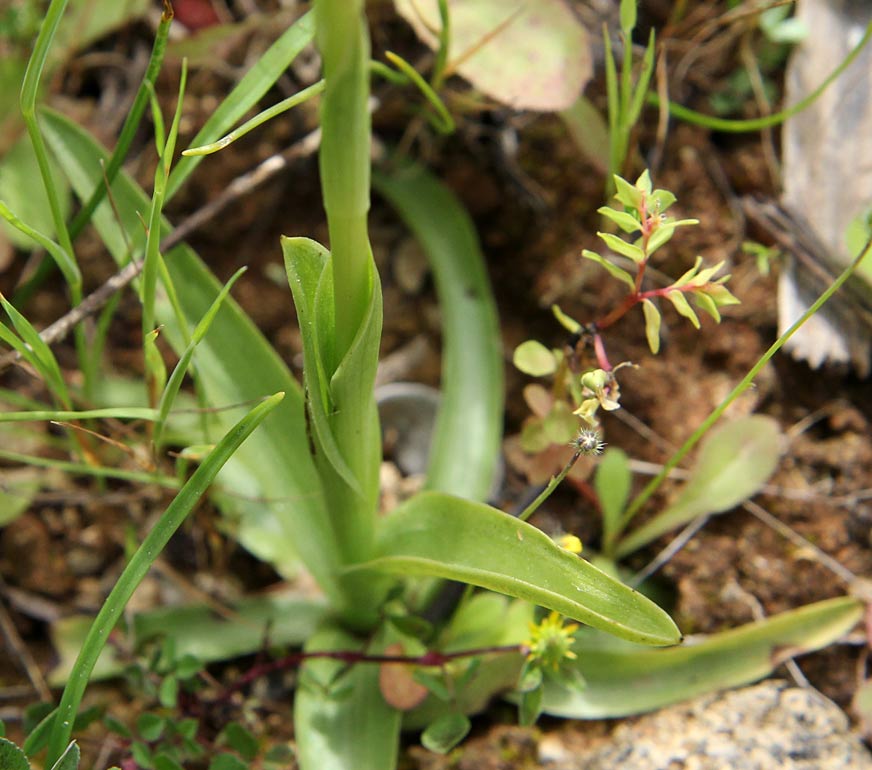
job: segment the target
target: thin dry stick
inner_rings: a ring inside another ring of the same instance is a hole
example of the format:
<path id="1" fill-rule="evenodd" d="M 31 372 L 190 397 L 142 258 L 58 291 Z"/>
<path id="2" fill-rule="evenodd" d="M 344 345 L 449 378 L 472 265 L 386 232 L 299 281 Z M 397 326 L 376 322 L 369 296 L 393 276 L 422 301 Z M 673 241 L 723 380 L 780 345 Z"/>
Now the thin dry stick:
<path id="1" fill-rule="evenodd" d="M 18 660 L 28 677 L 34 689 L 45 702 L 52 702 L 52 697 L 51 691 L 42 675 L 37 663 L 21 638 L 3 602 L 0 600 L 0 632 L 5 638 L 10 651 L 18 656 Z"/>
<path id="2" fill-rule="evenodd" d="M 315 129 L 283 152 L 269 157 L 252 170 L 234 179 L 223 193 L 179 224 L 160 244 L 161 253 L 169 251 L 241 197 L 249 193 L 287 167 L 293 160 L 313 154 L 317 149 L 320 142 L 320 129 Z M 99 311 L 118 292 L 130 284 L 142 272 L 143 262 L 136 260 L 128 264 L 87 297 L 78 305 L 41 332 L 40 337 L 48 344 L 53 344 L 65 338 L 78 323 Z M 19 353 L 12 351 L 0 357 L 0 372 L 19 359 Z"/>

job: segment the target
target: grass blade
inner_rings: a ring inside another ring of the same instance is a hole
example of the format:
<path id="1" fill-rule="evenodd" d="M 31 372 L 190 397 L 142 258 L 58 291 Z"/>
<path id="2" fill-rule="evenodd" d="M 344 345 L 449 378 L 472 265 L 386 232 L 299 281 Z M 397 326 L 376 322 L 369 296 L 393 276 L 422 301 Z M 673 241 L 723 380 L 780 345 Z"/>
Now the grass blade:
<path id="1" fill-rule="evenodd" d="M 277 393 L 257 405 L 225 435 L 191 477 L 143 541 L 119 577 L 97 616 L 84 643 L 58 707 L 50 737 L 46 765 L 51 766 L 61 755 L 70 738 L 72 725 L 91 673 L 111 631 L 118 621 L 129 599 L 169 540 L 211 484 L 220 469 L 252 432 L 283 399 L 284 393 Z"/>

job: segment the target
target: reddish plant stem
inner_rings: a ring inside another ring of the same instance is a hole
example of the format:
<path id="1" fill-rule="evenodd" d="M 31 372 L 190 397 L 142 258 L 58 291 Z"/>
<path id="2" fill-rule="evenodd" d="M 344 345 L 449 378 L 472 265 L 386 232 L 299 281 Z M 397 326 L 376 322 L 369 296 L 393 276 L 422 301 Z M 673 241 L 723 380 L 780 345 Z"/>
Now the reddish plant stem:
<path id="1" fill-rule="evenodd" d="M 226 701 L 231 695 L 257 679 L 275 672 L 295 667 L 308 660 L 319 659 L 331 659 L 349 664 L 374 663 L 378 664 L 393 663 L 432 667 L 441 667 L 454 660 L 489 654 L 504 654 L 515 653 L 526 654 L 527 649 L 524 644 L 482 647 L 447 653 L 428 651 L 420 655 L 404 655 L 372 654 L 355 650 L 329 650 L 292 653 L 276 660 L 254 666 L 249 671 L 228 687 L 213 702 Z"/>

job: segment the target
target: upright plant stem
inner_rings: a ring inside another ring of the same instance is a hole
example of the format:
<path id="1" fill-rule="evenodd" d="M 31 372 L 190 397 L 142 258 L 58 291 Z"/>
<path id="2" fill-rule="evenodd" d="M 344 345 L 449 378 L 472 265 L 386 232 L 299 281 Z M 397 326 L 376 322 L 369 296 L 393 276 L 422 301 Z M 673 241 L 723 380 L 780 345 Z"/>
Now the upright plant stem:
<path id="1" fill-rule="evenodd" d="M 331 259 L 327 278 L 332 278 L 333 297 L 322 295 L 318 302 L 323 304 L 318 344 L 321 372 L 307 371 L 307 383 L 319 378 L 326 387 L 328 400 L 324 416 L 329 427 L 329 442 L 337 448 L 343 462 L 337 463 L 323 450 L 316 458 L 342 563 L 352 564 L 372 558 L 378 501 L 381 442 L 373 391 L 382 321 L 381 293 L 368 239 L 367 221 L 370 199 L 369 41 L 363 0 L 315 0 L 316 39 L 322 58 L 325 85 L 321 105 L 322 140 L 319 156 L 322 190 L 329 230 Z M 374 581 L 350 581 L 340 612 L 349 626 L 368 630 L 377 619 L 377 606 L 382 597 Z"/>
<path id="2" fill-rule="evenodd" d="M 369 40 L 363 12 L 363 0 L 318 0 L 315 5 L 316 19 L 316 40 L 322 56 L 326 87 L 322 99 L 321 118 L 322 138 L 320 168 L 323 198 L 327 213 L 334 284 L 335 317 L 337 348 L 335 365 L 349 349 L 364 317 L 371 291 L 372 271 L 366 219 L 370 203 L 370 117 L 367 103 L 369 92 Z"/>

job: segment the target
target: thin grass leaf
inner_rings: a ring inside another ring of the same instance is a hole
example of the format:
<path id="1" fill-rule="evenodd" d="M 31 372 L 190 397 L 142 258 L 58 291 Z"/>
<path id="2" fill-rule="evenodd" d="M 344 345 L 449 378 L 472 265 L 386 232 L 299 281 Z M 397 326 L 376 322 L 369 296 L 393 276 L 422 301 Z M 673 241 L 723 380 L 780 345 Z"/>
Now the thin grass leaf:
<path id="1" fill-rule="evenodd" d="M 72 288 L 81 292 L 82 279 L 80 270 L 72 255 L 68 253 L 57 243 L 28 225 L 13 213 L 4 202 L 0 201 L 0 214 L 6 221 L 40 245 L 48 252 L 62 273 L 67 284 Z"/>
<path id="2" fill-rule="evenodd" d="M 239 497 L 223 496 L 217 498 L 224 512 L 234 517 L 236 537 L 242 545 L 289 577 L 298 572 L 301 553 L 309 570 L 331 599 L 339 604 L 341 593 L 333 577 L 338 554 L 319 478 L 309 451 L 302 390 L 278 355 L 230 296 L 221 308 L 208 334 L 196 351 L 198 382 L 209 404 L 220 406 L 245 403 L 270 391 L 283 390 L 288 394 L 269 422 L 248 441 L 223 469 L 220 482 L 246 498 L 243 506 Z M 192 250 L 183 245 L 168 253 L 167 266 L 177 290 L 186 321 L 182 327 L 164 303 L 158 306 L 159 320 L 165 324 L 165 335 L 179 356 L 187 346 L 186 333 L 204 316 L 222 287 Z M 85 131 L 60 114 L 45 109 L 43 115 L 46 134 L 54 152 L 78 194 L 89 194 L 101 177 L 101 160 L 106 154 Z M 150 200 L 122 171 L 111 187 L 123 230 L 136 234 L 141 229 L 137 213 L 147 208 Z M 92 219 L 115 261 L 122 264 L 128 257 L 128 246 L 112 210 L 104 200 Z M 230 415 L 224 412 L 212 412 L 209 417 L 217 431 L 230 427 Z M 169 233 L 169 225 L 163 222 L 164 234 Z"/>
<path id="3" fill-rule="evenodd" d="M 16 330 L 26 345 L 27 354 L 24 348 L 13 343 L 11 332 L 0 332 L 3 339 L 13 345 L 18 352 L 35 367 L 45 381 L 46 385 L 65 408 L 70 409 L 71 403 L 70 396 L 57 361 L 48 345 L 42 340 L 39 334 L 25 317 L 0 293 L 0 303 L 10 318 Z"/>
<path id="4" fill-rule="evenodd" d="M 434 90 L 409 63 L 393 52 L 385 51 L 385 57 L 396 67 L 419 89 L 426 99 L 436 111 L 436 118 L 430 122 L 438 132 L 444 134 L 452 134 L 455 129 L 455 122 L 442 100 Z"/>
<path id="5" fill-rule="evenodd" d="M 98 184 L 70 225 L 70 235 L 74 240 L 91 218 L 94 211 L 106 194 L 107 186 L 111 184 L 123 164 L 149 102 L 149 96 L 153 92 L 154 84 L 160 71 L 166 49 L 169 32 L 173 17 L 172 8 L 165 3 L 155 37 L 149 62 L 133 102 L 122 127 L 114 150 L 105 167 L 105 181 Z"/>
<path id="6" fill-rule="evenodd" d="M 46 149 L 40 131 L 36 114 L 36 98 L 48 53 L 67 4 L 67 0 L 52 0 L 46 13 L 26 69 L 19 100 L 22 116 L 32 143 L 39 167 L 55 226 L 55 230 L 61 246 L 66 252 L 72 255 L 74 251 L 62 212 L 58 190 L 54 182 Z M 73 298 L 77 303 L 80 298 Z"/>
<path id="7" fill-rule="evenodd" d="M 189 148 L 183 151 L 182 155 L 186 157 L 208 155 L 220 151 L 261 125 L 297 106 L 322 93 L 326 85 L 323 79 L 285 99 L 269 108 L 260 112 L 236 129 L 215 142 Z"/>
<path id="8" fill-rule="evenodd" d="M 174 403 L 197 346 L 206 334 L 228 294 L 235 283 L 248 268 L 242 267 L 229 279 L 195 329 L 190 342 L 181 356 L 164 388 L 158 407 L 158 415 L 152 440 L 154 447 L 159 447 L 167 419 Z"/>
<path id="9" fill-rule="evenodd" d="M 145 340 L 154 328 L 155 311 L 154 307 L 159 263 L 162 259 L 159 250 L 161 235 L 161 219 L 167 181 L 178 132 L 187 76 L 186 62 L 183 61 L 176 109 L 169 133 L 165 143 L 159 143 L 158 150 L 160 158 L 156 171 L 146 239 L 144 263 L 141 279 L 140 290 L 142 305 L 142 332 Z M 160 113 L 159 107 L 154 117 L 156 137 L 160 135 L 157 124 Z"/>
<path id="10" fill-rule="evenodd" d="M 246 74 L 216 109 L 192 141 L 193 147 L 213 142 L 244 116 L 284 73 L 296 57 L 314 39 L 314 13 L 311 11 L 301 17 L 283 33 L 277 41 L 258 57 L 256 64 Z M 201 161 L 200 157 L 186 157 L 181 159 L 173 170 L 167 184 L 166 197 L 169 201 Z"/>
<path id="11" fill-rule="evenodd" d="M 98 419 L 135 420 L 154 421 L 158 419 L 158 412 L 154 409 L 143 407 L 113 407 L 97 409 L 76 411 L 56 410 L 42 410 L 10 412 L 0 411 L 0 423 L 11 422 L 59 421 L 72 421 Z"/>
<path id="12" fill-rule="evenodd" d="M 169 540 L 208 488 L 223 465 L 272 410 L 281 402 L 285 394 L 277 393 L 257 405 L 225 435 L 206 459 L 196 470 L 145 538 L 126 566 L 100 610 L 84 643 L 58 707 L 50 737 L 46 764 L 50 766 L 60 757 L 70 738 L 73 722 L 92 671 L 100 654 L 131 596 Z"/>
<path id="13" fill-rule="evenodd" d="M 654 68 L 655 40 L 655 31 L 651 29 L 648 42 L 642 61 L 642 65 L 628 111 L 627 121 L 630 126 L 635 125 L 638 120 L 645 101 Z"/>
<path id="14" fill-rule="evenodd" d="M 70 461 L 57 460 L 0 449 L 0 459 L 5 461 L 25 464 L 29 466 L 53 469 L 76 476 L 88 476 L 96 478 L 110 478 L 145 485 L 151 484 L 171 489 L 177 489 L 182 485 L 177 479 L 153 473 L 142 471 L 130 471 L 112 467 L 101 467 Z"/>

